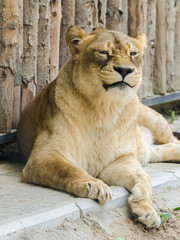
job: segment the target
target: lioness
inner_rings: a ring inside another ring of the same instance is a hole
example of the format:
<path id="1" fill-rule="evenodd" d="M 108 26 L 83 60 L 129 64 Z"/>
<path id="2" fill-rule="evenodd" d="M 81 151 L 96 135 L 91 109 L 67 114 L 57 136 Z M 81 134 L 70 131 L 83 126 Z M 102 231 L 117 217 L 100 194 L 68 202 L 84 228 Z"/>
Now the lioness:
<path id="1" fill-rule="evenodd" d="M 140 85 L 142 76 L 142 59 L 145 42 L 145 35 L 139 35 L 135 38 L 130 38 L 122 33 L 99 28 L 87 35 L 80 27 L 72 26 L 67 30 L 66 37 L 72 56 L 64 65 L 60 71 L 57 79 L 45 87 L 24 110 L 18 126 L 18 138 L 19 146 L 22 156 L 27 162 L 22 174 L 22 181 L 30 183 L 34 183 L 69 192 L 81 197 L 86 197 L 98 200 L 101 204 L 111 199 L 112 195 L 108 185 L 114 185 L 123 186 L 129 190 L 130 194 L 128 201 L 133 213 L 137 216 L 139 221 L 145 224 L 148 228 L 160 226 L 160 218 L 152 207 L 151 179 L 141 166 L 149 161 L 152 162 L 174 160 L 180 161 L 180 145 L 173 135 L 165 119 L 159 114 L 140 103 L 136 93 Z M 153 138 L 156 143 L 162 145 L 153 145 Z"/>

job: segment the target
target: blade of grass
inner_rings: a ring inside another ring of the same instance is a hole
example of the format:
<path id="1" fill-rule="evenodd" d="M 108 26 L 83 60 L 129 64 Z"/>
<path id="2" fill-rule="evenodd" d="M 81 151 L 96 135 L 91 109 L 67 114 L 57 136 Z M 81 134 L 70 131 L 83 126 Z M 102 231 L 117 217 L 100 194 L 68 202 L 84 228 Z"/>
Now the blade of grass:
<path id="1" fill-rule="evenodd" d="M 172 209 L 175 210 L 180 210 L 180 207 L 176 207 L 178 208 Z"/>

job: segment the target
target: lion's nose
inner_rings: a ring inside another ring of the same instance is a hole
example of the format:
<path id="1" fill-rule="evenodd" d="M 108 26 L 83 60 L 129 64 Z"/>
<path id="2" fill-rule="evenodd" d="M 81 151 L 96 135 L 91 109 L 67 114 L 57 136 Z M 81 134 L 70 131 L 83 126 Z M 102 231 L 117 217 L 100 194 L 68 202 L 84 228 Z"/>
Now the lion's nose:
<path id="1" fill-rule="evenodd" d="M 113 67 L 115 71 L 116 71 L 121 75 L 123 79 L 129 74 L 133 72 L 135 70 L 132 68 L 127 68 L 117 67 Z"/>

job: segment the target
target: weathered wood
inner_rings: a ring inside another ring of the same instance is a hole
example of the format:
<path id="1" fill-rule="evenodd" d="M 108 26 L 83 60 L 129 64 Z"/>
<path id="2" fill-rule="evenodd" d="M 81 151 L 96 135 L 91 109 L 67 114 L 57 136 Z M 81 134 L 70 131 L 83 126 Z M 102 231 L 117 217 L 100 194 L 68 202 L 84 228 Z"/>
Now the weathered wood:
<path id="1" fill-rule="evenodd" d="M 12 117 L 12 129 L 16 129 L 17 127 L 18 122 L 20 117 L 20 109 L 21 105 L 20 107 L 21 101 L 21 87 L 20 85 L 16 85 L 15 87 L 14 85 L 13 92 L 13 102 Z"/>
<path id="2" fill-rule="evenodd" d="M 32 98 L 36 93 L 37 73 L 37 55 L 38 33 L 38 29 L 39 7 L 39 1 L 37 0 L 24 0 L 23 2 L 24 6 L 23 17 L 23 26 L 24 30 L 23 35 L 24 33 L 23 42 L 24 52 L 22 82 L 23 80 L 22 87 L 22 96 L 21 111 L 23 110 L 26 105 Z"/>
<path id="3" fill-rule="evenodd" d="M 16 56 L 16 70 L 14 76 L 14 81 L 13 100 L 12 119 L 12 129 L 15 129 L 17 126 L 20 116 L 20 112 L 21 96 L 21 87 L 22 69 L 23 50 L 23 0 L 18 0 L 18 30 L 17 37 Z"/>
<path id="4" fill-rule="evenodd" d="M 166 38 L 167 56 L 167 60 L 166 64 L 167 66 L 166 71 L 167 87 L 167 91 L 170 92 L 174 91 L 176 90 L 175 71 L 174 66 L 175 68 L 174 59 L 174 43 L 175 25 L 175 15 L 176 17 L 175 4 L 176 0 L 166 0 L 166 24 L 167 22 L 166 29 Z"/>
<path id="5" fill-rule="evenodd" d="M 122 0 L 122 10 L 123 14 L 122 17 L 121 30 L 123 33 L 128 34 L 128 0 Z"/>
<path id="6" fill-rule="evenodd" d="M 61 68 L 61 67 L 70 55 L 70 52 L 65 40 L 65 34 L 69 26 L 74 25 L 75 21 L 75 0 L 62 0 L 62 16 L 61 25 L 60 40 L 60 44 L 59 61 L 59 68 Z"/>
<path id="7" fill-rule="evenodd" d="M 60 35 L 61 16 L 61 0 L 56 0 L 51 2 L 51 40 L 50 45 L 51 43 L 50 63 L 50 76 L 52 82 L 57 76 L 59 71 L 59 53 Z"/>
<path id="8" fill-rule="evenodd" d="M 106 6 L 107 0 L 94 0 L 90 1 L 82 0 L 76 0 L 75 5 L 75 24 L 79 26 L 87 32 L 91 32 L 93 28 L 96 28 L 100 26 L 106 27 Z"/>
<path id="9" fill-rule="evenodd" d="M 14 75 L 16 71 L 16 49 L 17 43 L 18 21 L 18 0 L 10 1 L 12 0 L 2 0 L 0 3 L 0 132 L 11 132 L 12 113 L 13 97 Z"/>
<path id="10" fill-rule="evenodd" d="M 175 73 L 174 86 L 175 90 L 180 90 L 180 0 L 177 1 L 176 10 L 176 14 L 175 31 L 175 36 L 174 53 L 174 62 L 175 66 L 174 64 Z"/>
<path id="11" fill-rule="evenodd" d="M 127 15 L 128 17 L 127 1 L 125 0 L 117 0 L 113 1 L 111 0 L 107 0 L 107 14 L 106 27 L 111 30 L 120 31 L 127 33 Z"/>
<path id="12" fill-rule="evenodd" d="M 39 13 L 38 32 L 38 42 L 37 71 L 37 82 L 36 93 L 37 93 L 46 85 L 50 82 L 50 78 L 49 74 L 50 70 L 50 46 L 51 26 L 51 15 L 50 2 L 46 0 L 40 0 L 39 3 Z"/>
<path id="13" fill-rule="evenodd" d="M 97 22 L 97 10 L 98 0 L 89 1 L 81 0 L 76 0 L 75 3 L 75 24 L 79 26 L 87 32 L 91 32 L 93 28 L 97 28 L 98 27 Z"/>
<path id="14" fill-rule="evenodd" d="M 17 40 L 16 51 L 16 70 L 14 76 L 14 85 L 21 85 L 22 69 L 23 51 L 23 0 L 17 0 L 18 8 L 17 16 L 18 18 Z"/>
<path id="15" fill-rule="evenodd" d="M 135 0 L 129 0 L 128 3 L 128 35 L 132 37 L 136 37 L 139 34 L 145 33 L 146 35 L 147 17 L 147 7 L 148 3 L 147 0 L 139 0 L 133 1 Z M 146 77 L 145 76 L 147 75 L 146 70 L 147 70 L 145 66 L 146 66 L 146 59 L 149 53 L 145 52 L 144 59 L 143 77 L 143 81 L 138 93 L 139 97 L 141 98 L 145 96 L 146 96 L 146 92 L 143 90 L 147 88 L 146 87 L 148 83 L 149 79 Z"/>
<path id="16" fill-rule="evenodd" d="M 156 32 L 156 1 L 158 0 L 148 0 L 147 9 L 146 32 L 147 42 L 147 46 L 145 49 L 144 56 L 144 60 L 143 77 L 142 84 L 140 90 L 140 97 L 143 98 L 153 96 L 153 82 L 154 54 L 155 50 Z M 156 91 L 155 88 L 154 91 Z"/>
<path id="17" fill-rule="evenodd" d="M 157 93 L 161 94 L 165 94 L 166 92 L 166 45 L 166 8 L 164 0 L 157 0 L 157 4 L 156 9 L 157 13 L 156 22 L 156 44 L 155 51 L 154 70 L 154 82 L 153 82 L 155 86 L 156 92 Z"/>
<path id="18" fill-rule="evenodd" d="M 101 26 L 105 28 L 106 26 L 106 20 L 107 4 L 107 0 L 98 0 L 97 16 L 97 25 L 100 26 Z"/>
<path id="19" fill-rule="evenodd" d="M 1 78 L 0 85 L 0 132 L 3 133 L 7 133 L 11 131 L 12 115 L 13 94 L 14 79 L 10 68 L 9 67 L 3 68 L 5 67 L 0 67 L 0 80 Z"/>
<path id="20" fill-rule="evenodd" d="M 147 5 L 147 0 L 129 0 L 128 3 L 128 35 L 134 37 L 138 35 L 138 34 L 145 33 L 146 29 L 146 23 Z"/>

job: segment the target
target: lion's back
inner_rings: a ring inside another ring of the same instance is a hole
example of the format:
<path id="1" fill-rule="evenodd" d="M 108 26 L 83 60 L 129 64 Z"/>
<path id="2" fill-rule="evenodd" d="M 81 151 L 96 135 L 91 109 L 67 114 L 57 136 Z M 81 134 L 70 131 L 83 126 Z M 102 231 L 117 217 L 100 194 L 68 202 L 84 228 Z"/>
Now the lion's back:
<path id="1" fill-rule="evenodd" d="M 56 81 L 53 81 L 53 82 L 47 85 L 25 108 L 21 116 L 17 129 L 17 136 L 18 146 L 21 154 L 24 160 L 27 161 L 30 155 L 39 130 L 47 127 L 49 120 L 50 116 L 54 115 L 55 100 L 54 101 L 55 95 L 55 85 Z"/>

